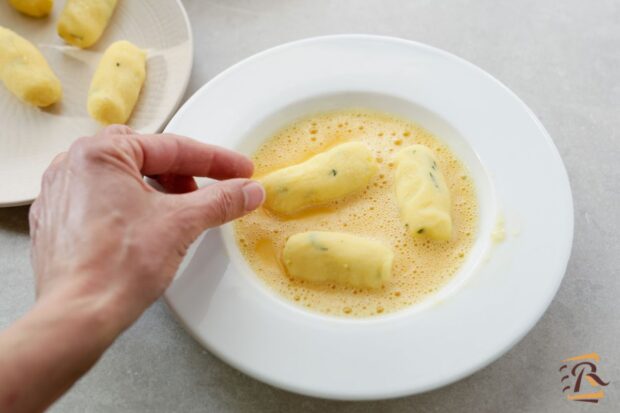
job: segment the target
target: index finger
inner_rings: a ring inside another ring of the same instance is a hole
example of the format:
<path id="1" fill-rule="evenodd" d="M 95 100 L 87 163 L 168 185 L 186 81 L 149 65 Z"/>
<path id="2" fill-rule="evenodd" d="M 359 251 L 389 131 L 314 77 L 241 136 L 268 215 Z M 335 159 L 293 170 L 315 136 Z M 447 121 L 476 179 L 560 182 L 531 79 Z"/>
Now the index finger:
<path id="1" fill-rule="evenodd" d="M 142 153 L 142 159 L 135 159 L 142 174 L 147 175 L 173 174 L 178 175 L 208 177 L 216 179 L 243 178 L 251 177 L 253 170 L 253 164 L 248 158 L 237 152 L 213 145 L 205 144 L 189 138 L 172 134 L 158 134 L 154 135 L 135 135 L 129 138 L 139 142 Z"/>

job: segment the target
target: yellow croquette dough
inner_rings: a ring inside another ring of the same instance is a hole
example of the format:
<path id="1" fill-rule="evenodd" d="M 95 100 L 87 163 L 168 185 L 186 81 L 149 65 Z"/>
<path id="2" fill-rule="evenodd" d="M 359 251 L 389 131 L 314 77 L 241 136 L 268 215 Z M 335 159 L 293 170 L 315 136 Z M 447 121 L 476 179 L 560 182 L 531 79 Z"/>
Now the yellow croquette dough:
<path id="1" fill-rule="evenodd" d="M 287 240 L 283 252 L 283 260 L 289 276 L 312 282 L 333 282 L 358 287 L 379 288 L 390 280 L 393 257 L 392 251 L 380 242 L 367 238 L 340 232 L 316 231 L 311 231 L 293 235 Z"/>
<path id="2" fill-rule="evenodd" d="M 53 0 L 10 0 L 10 4 L 18 11 L 32 17 L 44 17 L 50 14 L 53 7 Z"/>
<path id="3" fill-rule="evenodd" d="M 103 124 L 110 124 L 114 123 L 123 124 L 127 122 L 133 110 L 138 98 L 146 76 L 146 55 L 144 51 L 127 41 L 119 41 L 112 44 L 105 52 L 96 70 L 91 83 L 88 95 L 88 112 L 94 119 Z"/>
<path id="4" fill-rule="evenodd" d="M 57 23 L 57 33 L 68 43 L 81 48 L 88 48 L 97 42 L 105 30 L 117 4 L 117 0 L 67 0 Z"/>
<path id="5" fill-rule="evenodd" d="M 476 238 L 478 205 L 475 188 L 465 167 L 439 139 L 415 123 L 385 114 L 370 111 L 351 109 L 309 116 L 287 126 L 270 137 L 253 155 L 256 176 L 263 176 L 276 170 L 301 163 L 310 157 L 346 142 L 360 142 L 370 148 L 379 170 L 362 190 L 345 198 L 306 210 L 290 218 L 271 213 L 267 208 L 262 208 L 234 222 L 234 230 L 240 251 L 256 274 L 264 283 L 278 294 L 304 308 L 326 314 L 350 317 L 364 317 L 393 312 L 413 305 L 433 294 L 449 282 L 464 262 Z M 392 278 L 380 288 L 363 288 L 332 282 L 315 283 L 289 276 L 283 261 L 283 253 L 287 240 L 294 235 L 310 231 L 341 232 L 377 241 L 393 251 Z M 421 144 L 432 150 L 451 195 L 452 235 L 450 241 L 438 241 L 425 237 L 412 237 L 401 221 L 395 193 L 395 155 L 403 148 L 415 144 Z"/>
<path id="6" fill-rule="evenodd" d="M 363 189 L 368 183 L 377 170 L 376 163 L 369 148 L 361 142 L 349 142 L 338 145 L 323 153 L 316 155 L 302 163 L 275 171 L 259 179 L 266 191 L 266 197 L 265 206 L 272 211 L 286 215 L 292 215 L 304 209 L 339 199 Z"/>
<path id="7" fill-rule="evenodd" d="M 451 239 L 452 229 L 450 193 L 432 150 L 423 145 L 411 145 L 399 151 L 395 159 L 396 170 L 395 175 L 396 195 L 402 221 L 410 233 L 415 236 L 426 236 L 439 240 L 447 240 Z"/>
<path id="8" fill-rule="evenodd" d="M 41 107 L 46 107 L 55 103 L 62 98 L 62 89 L 60 81 L 54 73 L 43 56 L 33 44 L 9 29 L 0 27 L 0 78 L 8 90 L 24 102 Z"/>

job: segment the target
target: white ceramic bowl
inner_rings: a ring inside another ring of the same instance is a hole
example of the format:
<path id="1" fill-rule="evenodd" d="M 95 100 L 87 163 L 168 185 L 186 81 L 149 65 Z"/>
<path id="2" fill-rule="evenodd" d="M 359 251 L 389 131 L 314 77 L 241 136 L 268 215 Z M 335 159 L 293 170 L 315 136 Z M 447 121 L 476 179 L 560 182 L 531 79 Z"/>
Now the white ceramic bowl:
<path id="1" fill-rule="evenodd" d="M 304 394 L 335 399 L 371 399 L 396 397 L 435 389 L 475 372 L 503 354 L 529 331 L 547 308 L 563 277 L 570 250 L 573 231 L 572 197 L 564 166 L 550 137 L 528 107 L 501 83 L 477 67 L 449 53 L 414 42 L 378 36 L 344 35 L 308 39 L 269 49 L 230 68 L 201 88 L 179 111 L 166 130 L 250 154 L 276 130 L 302 116 L 335 108 L 361 107 L 393 113 L 421 124 L 449 145 L 467 165 L 476 184 L 480 206 L 480 219 L 476 243 L 460 271 L 444 289 L 423 303 L 393 314 L 365 319 L 351 319 L 308 312 L 276 295 L 254 275 L 236 247 L 230 225 L 206 232 L 193 247 L 166 296 L 167 302 L 191 334 L 208 349 L 245 373 L 276 386 Z M 499 218 L 505 219 L 507 239 L 496 246 L 490 237 Z"/>

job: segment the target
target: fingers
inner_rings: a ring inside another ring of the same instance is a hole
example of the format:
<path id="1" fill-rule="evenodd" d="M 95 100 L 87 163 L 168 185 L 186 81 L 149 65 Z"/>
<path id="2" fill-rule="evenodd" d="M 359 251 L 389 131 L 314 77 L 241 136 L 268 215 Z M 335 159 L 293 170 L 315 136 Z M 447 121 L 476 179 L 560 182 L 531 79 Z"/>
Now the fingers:
<path id="1" fill-rule="evenodd" d="M 176 216 L 179 220 L 179 226 L 193 239 L 206 229 L 214 227 L 240 217 L 258 208 L 264 200 L 265 194 L 263 187 L 257 182 L 245 179 L 233 179 L 216 183 L 187 194 L 173 196 L 169 198 L 173 202 Z"/>
<path id="2" fill-rule="evenodd" d="M 111 125 L 93 137 L 78 139 L 72 146 L 70 152 L 80 159 L 85 158 L 123 165 L 155 179 L 170 193 L 185 193 L 198 189 L 193 176 L 211 177 L 218 180 L 251 177 L 253 170 L 253 164 L 248 158 L 236 152 L 219 147 L 198 142 L 189 138 L 170 134 L 157 135 L 140 135 L 133 132 L 130 128 L 123 125 Z"/>
<path id="3" fill-rule="evenodd" d="M 101 142 L 98 138 L 109 142 L 116 141 L 133 160 L 142 174 L 156 177 L 164 174 L 208 177 L 216 179 L 244 178 L 251 177 L 253 170 L 253 164 L 248 158 L 236 152 L 212 145 L 205 144 L 186 137 L 170 134 L 141 135 L 134 132 L 129 127 L 122 125 L 111 125 L 102 130 L 94 139 Z M 126 145 L 126 139 L 131 139 L 131 145 Z M 139 147 L 138 153 L 134 149 L 137 142 Z"/>
<path id="4" fill-rule="evenodd" d="M 143 150 L 142 164 L 138 167 L 144 175 L 154 175 L 167 174 L 208 177 L 216 179 L 245 178 L 252 176 L 253 164 L 248 158 L 236 152 L 215 146 L 201 143 L 186 137 L 168 134 L 161 135 L 134 135 Z"/>

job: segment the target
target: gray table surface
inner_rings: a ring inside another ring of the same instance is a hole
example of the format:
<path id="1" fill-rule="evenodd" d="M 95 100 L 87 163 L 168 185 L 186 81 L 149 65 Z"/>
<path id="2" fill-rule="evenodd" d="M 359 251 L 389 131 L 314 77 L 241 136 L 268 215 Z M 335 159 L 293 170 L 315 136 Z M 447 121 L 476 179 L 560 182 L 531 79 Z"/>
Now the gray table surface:
<path id="1" fill-rule="evenodd" d="M 575 239 L 567 274 L 552 305 L 530 334 L 499 360 L 474 375 L 448 387 L 420 395 L 395 400 L 359 403 L 326 401 L 297 395 L 265 385 L 235 370 L 208 353 L 183 330 L 162 302 L 155 303 L 132 328 L 122 335 L 91 372 L 51 409 L 56 412 L 178 411 L 257 412 L 263 411 L 354 412 L 502 412 L 620 411 L 620 236 L 620 218 L 616 213 L 620 200 L 620 17 L 620 0 L 457 0 L 443 1 L 421 0 L 185 0 L 193 27 L 195 42 L 195 63 L 186 97 L 229 65 L 266 48 L 303 37 L 339 33 L 368 33 L 399 36 L 446 49 L 484 68 L 517 93 L 536 113 L 551 134 L 563 158 L 570 176 L 575 205 Z M 33 304 L 33 285 L 29 256 L 27 207 L 0 209 L 0 328 L 6 327 Z M 598 371 L 611 383 L 606 389 L 606 398 L 597 405 L 567 401 L 561 392 L 559 369 L 562 358 L 595 351 L 602 356 Z"/>

